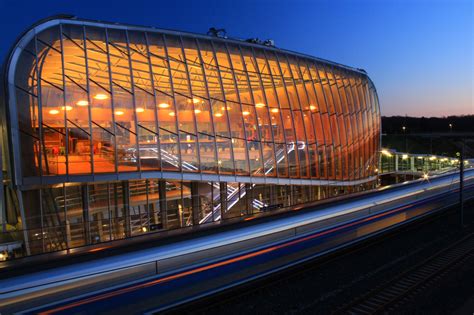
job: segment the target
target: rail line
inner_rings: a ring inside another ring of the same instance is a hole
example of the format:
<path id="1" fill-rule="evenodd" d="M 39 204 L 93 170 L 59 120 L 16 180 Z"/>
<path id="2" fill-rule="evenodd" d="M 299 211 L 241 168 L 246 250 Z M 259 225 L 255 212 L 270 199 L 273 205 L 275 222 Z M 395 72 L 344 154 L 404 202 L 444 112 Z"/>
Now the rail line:
<path id="1" fill-rule="evenodd" d="M 403 302 L 413 297 L 428 285 L 437 280 L 461 263 L 470 258 L 474 257 L 474 233 L 471 233 L 447 247 L 439 251 L 425 260 L 372 290 L 358 297 L 334 312 L 334 314 L 380 314 L 393 311 Z"/>

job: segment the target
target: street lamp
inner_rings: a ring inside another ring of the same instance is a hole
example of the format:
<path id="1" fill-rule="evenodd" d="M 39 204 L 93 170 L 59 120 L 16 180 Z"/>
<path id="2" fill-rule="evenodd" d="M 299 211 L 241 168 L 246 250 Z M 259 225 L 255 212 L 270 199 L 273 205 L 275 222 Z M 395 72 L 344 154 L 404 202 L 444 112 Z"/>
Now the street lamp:
<path id="1" fill-rule="evenodd" d="M 449 123 L 450 132 L 452 132 L 453 125 L 451 124 L 453 123 Z"/>
<path id="2" fill-rule="evenodd" d="M 406 126 L 402 126 L 403 134 L 404 132 L 405 144 L 405 152 L 409 151 L 408 150 L 407 147 L 407 143 L 406 130 Z"/>

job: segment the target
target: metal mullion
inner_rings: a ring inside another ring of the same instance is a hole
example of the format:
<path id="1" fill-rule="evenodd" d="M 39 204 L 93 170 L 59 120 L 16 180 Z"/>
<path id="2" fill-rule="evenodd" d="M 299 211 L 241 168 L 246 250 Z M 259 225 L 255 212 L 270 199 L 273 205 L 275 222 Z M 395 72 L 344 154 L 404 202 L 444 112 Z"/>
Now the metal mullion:
<path id="1" fill-rule="evenodd" d="M 115 104 L 113 87 L 112 74 L 110 58 L 109 41 L 108 34 L 108 30 L 106 27 L 105 32 L 105 39 L 107 60 L 108 66 L 107 64 L 109 77 L 110 92 L 111 102 L 110 100 L 111 108 L 111 116 L 113 128 L 114 140 L 114 148 L 115 172 L 118 173 L 118 163 L 117 140 L 117 136 L 116 138 L 117 132 L 115 118 Z"/>
<path id="2" fill-rule="evenodd" d="M 337 150 L 339 149 L 342 156 L 341 143 L 341 138 L 339 130 L 338 131 L 337 126 L 333 126 L 331 116 L 334 115 L 337 119 L 337 110 L 334 98 L 331 87 L 330 86 L 330 81 L 327 72 L 327 68 L 323 64 L 322 69 L 322 70 L 325 74 L 326 80 L 329 88 L 328 88 L 333 105 L 334 109 L 334 113 L 329 113 L 329 109 L 328 107 L 329 119 L 329 123 L 331 126 L 332 134 L 333 136 L 336 132 L 337 134 L 337 138 L 333 138 L 333 148 L 334 156 L 335 158 L 338 154 Z M 337 161 L 337 166 L 335 159 L 333 159 L 334 161 L 334 179 L 338 180 L 337 175 L 337 167 L 338 167 L 340 158 Z M 335 144 L 334 139 L 338 139 L 339 143 L 338 147 Z M 341 170 L 340 171 L 342 176 L 343 173 L 341 168 Z M 325 93 L 324 90 L 323 88 L 323 93 Z M 341 162 L 341 167 L 342 165 L 342 160 Z"/>
<path id="3" fill-rule="evenodd" d="M 282 78 L 282 86 L 284 90 L 290 106 L 290 113 L 293 126 L 293 132 L 295 140 L 295 156 L 299 171 L 296 177 L 298 178 L 302 178 L 301 173 L 301 168 L 302 168 L 299 157 L 298 150 L 296 131 L 296 126 L 290 99 L 286 84 L 285 78 L 280 65 L 280 61 L 278 57 L 277 53 L 275 53 L 276 62 L 278 66 L 278 68 Z M 291 70 L 289 63 L 287 62 L 290 72 L 290 74 L 292 77 Z M 296 88 L 294 85 L 296 95 L 298 97 L 297 93 Z M 299 103 L 301 109 L 301 104 L 298 98 L 298 103 Z M 292 177 L 290 171 L 289 175 L 290 179 Z M 285 136 L 285 141 L 286 139 L 286 134 Z M 290 78 L 293 80 L 293 77 Z"/>
<path id="4" fill-rule="evenodd" d="M 341 71 L 341 75 L 342 75 L 341 79 L 348 106 L 348 111 L 346 115 L 347 122 L 346 127 L 350 128 L 350 134 L 346 131 L 348 143 L 348 154 L 350 153 L 351 157 L 349 161 L 349 168 L 350 166 L 349 175 L 349 180 L 355 180 L 354 167 L 354 140 L 353 133 L 354 135 L 353 129 L 354 125 L 352 111 L 353 113 L 353 104 L 352 97 L 347 87 L 347 82 L 345 78 L 347 74 L 345 71 Z"/>
<path id="5" fill-rule="evenodd" d="M 361 125 L 362 125 L 359 108 L 359 104 L 358 93 L 355 85 L 356 81 L 353 75 L 349 80 L 350 88 L 354 103 L 354 114 L 353 112 L 355 122 L 356 124 L 357 136 L 355 137 L 357 146 L 356 166 L 357 176 L 357 180 L 361 178 L 360 160 L 362 153 L 360 146 L 363 136 Z M 354 84 L 351 82 L 354 81 Z"/>
<path id="6" fill-rule="evenodd" d="M 332 126 L 331 119 L 330 119 L 331 127 L 333 131 L 333 133 L 337 133 L 337 134 L 339 141 L 339 146 L 334 146 L 334 150 L 338 149 L 340 156 L 337 162 L 338 165 L 335 164 L 335 179 L 338 180 L 337 175 L 337 168 L 336 168 L 339 164 L 340 161 L 341 168 L 340 171 L 342 180 L 344 173 L 343 174 L 342 164 L 342 144 L 340 130 L 336 127 L 338 126 Z M 336 124 L 337 122 L 337 117 L 338 109 L 336 106 L 335 96 L 333 92 L 332 93 L 331 83 L 328 74 L 328 65 L 322 67 L 322 68 L 325 73 L 325 74 L 329 89 L 329 93 L 331 94 L 332 99 L 334 108 L 334 112 L 332 115 L 335 115 L 336 119 Z M 336 157 L 336 151 L 334 151 Z M 334 75 L 333 73 L 333 77 L 334 79 Z M 331 118 L 331 115 L 330 116 L 329 118 Z"/>
<path id="7" fill-rule="evenodd" d="M 94 80 L 90 78 L 89 77 L 89 81 L 92 82 L 102 89 L 111 94 L 112 94 L 112 86 L 108 89 L 106 88 L 101 84 Z M 112 84 L 111 75 L 110 67 L 108 67 L 109 69 L 109 79 L 110 83 L 108 84 Z"/>
<path id="8" fill-rule="evenodd" d="M 250 97 L 253 103 L 254 104 L 248 104 L 249 107 L 250 105 L 253 109 L 255 117 L 257 124 L 257 131 L 259 135 L 259 140 L 258 142 L 260 143 L 259 147 L 261 164 L 262 170 L 262 177 L 266 177 L 265 170 L 265 162 L 263 158 L 263 143 L 262 138 L 261 129 L 258 123 L 258 118 L 255 106 L 255 100 L 253 95 L 253 91 L 252 91 L 250 79 L 246 65 L 244 56 L 243 55 L 241 46 L 239 44 L 238 48 L 240 55 L 243 67 L 247 82 Z M 276 169 L 276 154 L 274 154 L 275 156 L 275 167 Z M 251 172 L 249 176 L 252 176 Z M 278 173 L 276 170 L 276 173 Z M 250 164 L 249 167 L 250 169 Z"/>
<path id="9" fill-rule="evenodd" d="M 290 73 L 292 77 L 294 89 L 295 89 L 295 93 L 297 97 L 299 104 L 301 115 L 303 125 L 303 129 L 305 137 L 306 143 L 305 147 L 306 153 L 306 158 L 308 163 L 310 162 L 309 157 L 308 143 L 308 139 L 306 131 L 306 126 L 304 120 L 304 114 L 302 108 L 302 104 L 297 88 L 295 80 L 295 76 L 292 71 L 290 62 L 287 54 L 284 54 Z M 308 178 L 311 178 L 310 165 L 307 165 Z M 298 64 L 297 63 L 296 66 L 299 70 Z M 303 82 L 303 89 L 305 89 L 304 84 Z M 309 101 L 309 98 L 307 94 L 307 98 Z M 302 167 L 300 161 L 300 168 Z M 300 76 L 302 77 L 302 75 L 300 72 Z M 296 125 L 295 127 L 295 132 L 296 130 Z M 278 57 L 277 55 L 277 59 L 278 61 Z M 297 145 L 296 148 L 298 150 Z M 298 157 L 299 159 L 299 155 L 298 153 Z M 300 177 L 302 177 L 301 174 Z"/>
<path id="10" fill-rule="evenodd" d="M 296 56 L 295 59 L 297 63 L 296 67 L 299 74 L 301 78 L 301 83 L 305 92 L 308 101 L 311 102 L 310 97 L 308 92 L 306 88 L 306 85 L 303 74 L 301 71 L 300 63 L 300 59 Z M 311 124 L 313 128 L 313 133 L 315 138 L 314 140 L 316 148 L 315 156 L 316 154 L 317 156 L 318 148 L 316 134 L 316 130 L 314 125 L 314 121 L 311 117 L 312 113 L 310 108 L 308 112 L 309 112 Z M 310 72 L 308 68 L 307 70 L 308 72 L 308 76 L 310 76 Z M 317 178 L 318 173 L 319 173 L 317 169 L 316 176 Z M 311 173 L 310 171 L 309 177 L 312 178 Z M 309 154 L 308 155 L 308 162 L 310 162 L 311 163 L 309 159 Z M 303 117 L 303 122 L 304 120 L 304 115 Z M 303 114 L 305 113 L 302 110 Z M 308 153 L 309 153 L 309 149 L 308 148 Z M 305 131 L 306 137 L 307 135 Z M 316 93 L 315 96 L 316 98 Z M 306 131 L 306 126 L 305 129 Z M 309 143 L 308 139 L 307 140 Z"/>
<path id="11" fill-rule="evenodd" d="M 361 106 L 364 106 L 364 108 L 361 107 L 362 123 L 362 129 L 364 133 L 364 165 L 363 167 L 364 177 L 367 177 L 367 173 L 365 169 L 365 164 L 368 160 L 369 158 L 367 154 L 369 150 L 367 141 L 366 140 L 368 136 L 368 130 L 366 130 L 367 124 L 368 126 L 367 111 L 367 100 L 365 99 L 365 95 L 363 89 L 362 91 L 363 87 L 362 79 L 360 76 L 359 81 L 360 79 L 359 88 L 359 97 L 360 97 L 362 101 Z M 365 117 L 365 125 L 363 124 L 364 122 L 364 115 Z"/>
<path id="12" fill-rule="evenodd" d="M 62 74 L 63 92 L 62 90 L 63 98 L 64 117 L 65 135 L 65 140 L 66 174 L 66 178 L 70 179 L 69 178 L 69 130 L 67 120 L 66 99 L 66 90 L 65 75 L 64 73 L 65 69 L 64 56 L 63 37 L 62 24 L 60 24 L 59 27 L 59 36 L 61 51 L 61 60 Z"/>
<path id="13" fill-rule="evenodd" d="M 90 145 L 91 167 L 91 174 L 95 174 L 94 156 L 93 151 L 93 140 L 92 119 L 91 108 L 90 104 L 92 104 L 91 101 L 90 92 L 89 71 L 88 63 L 87 44 L 86 29 L 84 25 L 83 27 L 84 53 L 85 60 L 86 82 L 87 94 L 89 107 L 88 105 L 88 112 L 90 135 L 89 134 L 90 140 Z"/>
<path id="14" fill-rule="evenodd" d="M 325 102 L 326 108 L 326 114 L 328 118 L 328 122 L 330 130 L 330 135 L 332 139 L 331 150 L 333 154 L 334 152 L 334 138 L 332 125 L 330 117 L 330 109 L 328 103 L 328 97 L 325 92 L 323 85 L 322 80 L 319 74 L 319 69 L 320 68 L 316 67 L 316 63 L 313 63 L 314 68 L 316 69 L 316 73 L 318 77 L 318 82 L 321 87 L 321 91 Z M 326 151 L 326 163 L 328 167 L 327 172 L 327 177 L 328 181 L 330 180 L 329 175 L 329 169 L 331 166 L 327 161 L 328 159 L 327 154 L 328 152 Z M 334 180 L 336 177 L 336 172 L 335 168 L 334 159 L 332 159 L 330 164 L 334 165 L 334 168 L 332 168 L 333 174 Z M 326 143 L 326 147 L 327 149 L 327 145 Z M 320 114 L 323 115 L 323 113 Z M 327 77 L 326 80 L 327 82 Z M 324 130 L 324 125 L 323 128 Z"/>
<path id="15" fill-rule="evenodd" d="M 84 132 L 86 134 L 90 137 L 90 133 L 88 132 L 84 129 L 72 121 L 69 118 L 66 120 L 77 128 Z"/>
<path id="16" fill-rule="evenodd" d="M 112 241 L 112 218 L 111 201 L 110 203 L 111 198 L 110 193 L 111 195 L 110 183 L 106 183 L 107 187 L 107 206 L 108 214 L 109 220 L 108 218 L 109 224 L 109 241 Z M 112 191 L 115 193 L 115 190 Z"/>
<path id="17" fill-rule="evenodd" d="M 267 113 L 267 116 L 270 122 L 270 128 L 272 139 L 272 143 L 274 159 L 274 168 L 276 176 L 274 176 L 278 178 L 277 163 L 276 151 L 275 146 L 275 142 L 274 137 L 273 128 L 271 128 L 271 119 L 270 112 L 268 108 L 268 102 L 263 84 L 262 78 L 259 71 L 258 64 L 255 54 L 254 48 L 253 47 L 248 51 L 251 51 L 253 60 L 255 63 L 255 69 L 257 70 L 257 74 L 259 81 L 260 88 L 262 89 L 262 94 L 264 98 L 266 104 L 265 108 Z M 255 108 L 255 112 L 257 112 L 256 104 L 254 103 Z M 257 116 L 257 125 L 258 123 L 258 114 Z M 263 147 L 263 143 L 261 140 L 262 145 Z M 262 154 L 263 156 L 263 152 L 262 150 Z M 264 166 L 264 170 L 265 172 L 265 168 Z M 254 98 L 253 101 L 255 102 Z M 284 149 L 287 150 L 287 148 Z M 249 84 L 250 86 L 250 81 Z M 265 176 L 266 178 L 266 173 Z"/>
<path id="18" fill-rule="evenodd" d="M 35 60 L 36 64 L 35 68 L 37 84 L 37 91 L 38 97 L 37 95 L 38 118 L 38 122 L 39 144 L 39 173 L 41 179 L 43 176 L 42 162 L 43 160 L 42 154 L 43 142 L 43 130 L 42 123 L 43 125 L 42 104 L 41 84 L 37 52 L 38 50 L 37 39 L 36 35 L 34 38 L 35 48 Z M 26 220 L 24 220 L 24 224 L 26 224 Z"/>
<path id="19" fill-rule="evenodd" d="M 232 139 L 231 127 L 230 126 L 230 121 L 227 109 L 227 102 L 225 94 L 224 87 L 222 79 L 222 75 L 220 69 L 215 48 L 214 43 L 211 39 L 210 42 L 210 47 L 211 47 L 213 51 L 212 51 L 216 65 L 216 70 L 218 74 L 219 78 L 218 78 L 221 89 L 224 105 L 226 108 L 226 112 L 227 124 L 230 137 Z M 230 141 L 231 151 L 231 155 L 233 166 L 233 175 L 237 174 L 236 173 L 235 161 L 234 156 L 234 150 L 232 140 Z M 221 209 L 221 218 L 224 218 L 223 217 L 222 206 Z M 218 166 L 219 172 L 220 174 L 220 169 Z M 216 150 L 217 152 L 217 148 L 216 146 Z M 227 201 L 226 199 L 226 203 L 227 205 Z M 221 203 L 222 205 L 222 200 Z"/>
<path id="20" fill-rule="evenodd" d="M 355 102 L 351 87 L 351 85 L 349 77 L 350 74 L 346 71 L 344 69 L 344 75 L 348 77 L 344 80 L 343 80 L 346 93 L 346 97 L 351 100 L 350 101 L 352 105 L 350 109 L 350 113 L 351 135 L 351 140 L 353 160 L 352 167 L 353 167 L 352 174 L 352 180 L 354 180 L 358 179 L 358 176 L 356 176 L 356 171 L 357 167 L 356 162 L 358 154 L 355 152 L 356 142 L 355 132 L 356 124 L 355 119 L 356 121 L 355 106 Z"/>
<path id="21" fill-rule="evenodd" d="M 373 106 L 373 100 L 371 96 L 371 93 L 368 79 L 366 78 L 367 80 L 365 84 L 366 88 L 365 88 L 367 95 L 367 100 L 369 104 L 370 109 L 367 114 L 369 122 L 370 129 L 369 131 L 369 135 L 370 135 L 368 143 L 369 143 L 369 154 L 370 158 L 369 161 L 372 161 L 372 154 L 370 153 L 374 152 L 374 144 L 373 140 L 374 136 L 373 131 L 374 131 L 374 127 Z M 369 171 L 368 176 L 372 176 L 372 172 L 369 168 Z"/>
<path id="22" fill-rule="evenodd" d="M 145 180 L 146 196 L 146 210 L 147 222 L 148 230 L 146 231 L 150 232 L 151 231 L 150 226 L 151 219 L 150 216 L 150 212 L 149 195 L 149 179 L 147 179 Z M 147 47 L 148 49 L 148 46 Z"/>
<path id="23" fill-rule="evenodd" d="M 342 118 L 343 124 L 344 122 L 345 133 L 342 137 L 340 132 L 339 134 L 341 141 L 344 136 L 345 140 L 345 146 L 346 154 L 348 151 L 348 147 L 347 130 L 347 126 L 346 122 L 344 118 L 344 105 L 340 90 L 339 91 L 339 86 L 337 82 L 336 75 L 334 70 L 335 68 L 333 67 L 331 68 L 335 84 L 337 91 L 337 96 L 339 99 L 340 105 L 342 112 L 341 111 Z M 342 163 L 344 161 L 341 161 L 341 165 L 343 167 L 342 172 L 342 180 L 344 180 L 344 173 L 345 163 Z M 342 149 L 341 150 L 341 159 L 344 154 L 344 150 Z M 347 153 L 344 159 L 344 160 L 348 158 Z M 347 176 L 349 176 L 349 171 L 347 171 Z M 341 142 L 341 147 L 342 147 L 342 143 Z"/>
<path id="24" fill-rule="evenodd" d="M 229 64 L 231 65 L 231 69 L 230 70 L 232 73 L 234 84 L 234 86 L 236 93 L 240 109 L 240 113 L 242 113 L 243 109 L 237 83 L 236 77 L 233 66 L 232 59 L 230 56 L 230 52 L 226 43 L 224 43 L 228 57 Z M 250 177 L 250 159 L 248 149 L 248 144 L 246 135 L 247 135 L 245 123 L 243 116 L 240 114 L 241 119 L 245 137 L 244 142 L 245 140 L 245 151 L 247 163 L 247 170 Z M 227 102 L 226 104 L 226 111 L 227 109 Z M 240 188 L 240 183 L 239 185 L 239 190 Z M 239 198 L 240 200 L 240 195 Z"/>
<path id="25" fill-rule="evenodd" d="M 179 35 L 179 42 L 181 46 L 181 51 L 183 55 L 185 72 L 188 84 L 188 92 L 190 93 L 191 97 L 191 102 L 193 110 L 192 114 L 193 116 L 195 134 L 196 140 L 195 138 L 196 147 L 197 145 L 196 150 L 198 162 L 198 172 L 202 174 L 202 170 L 200 156 L 200 150 L 199 137 L 197 125 L 197 121 L 195 109 L 194 99 L 194 95 L 192 91 L 191 80 L 190 78 L 188 66 L 186 60 L 184 48 L 181 35 L 180 37 Z"/>
<path id="26" fill-rule="evenodd" d="M 364 138 L 363 124 L 362 115 L 360 109 L 361 105 L 357 85 L 356 77 L 352 76 L 351 88 L 354 99 L 355 113 L 354 113 L 357 125 L 357 140 L 358 152 L 357 161 L 358 179 L 361 179 L 363 177 L 362 172 L 361 161 L 361 157 L 363 160 L 364 154 L 364 149 L 362 146 L 362 142 Z"/>
<path id="27" fill-rule="evenodd" d="M 177 110 L 174 88 L 173 76 L 171 72 L 171 68 L 169 60 L 168 51 L 165 34 L 161 34 L 163 41 L 164 50 L 165 54 L 166 62 L 168 69 L 168 73 L 173 102 L 174 106 L 174 110 L 175 116 L 174 115 L 175 127 L 177 132 L 178 144 L 178 153 L 179 165 L 179 169 L 178 171 L 182 173 L 182 164 L 181 143 L 181 139 L 179 125 L 179 118 L 177 114 Z"/>
<path id="28" fill-rule="evenodd" d="M 284 153 L 286 160 L 287 177 L 291 179 L 291 175 L 288 154 L 288 143 L 286 137 L 283 114 L 282 111 L 281 102 L 276 89 L 276 85 L 275 84 L 273 75 L 272 75 L 268 60 L 268 57 L 264 49 L 263 51 L 265 58 L 265 62 L 268 68 L 271 84 L 273 86 L 269 87 L 272 88 L 276 96 L 277 100 L 277 105 L 279 110 L 278 114 L 280 117 L 280 122 L 282 123 L 283 135 L 283 141 L 285 146 Z M 275 166 L 277 170 L 277 174 L 278 172 L 277 161 L 275 158 Z M 297 144 L 295 143 L 296 152 L 297 150 Z M 281 69 L 279 69 L 279 72 L 281 76 Z M 282 75 L 282 81 L 284 80 Z M 269 107 L 269 104 L 267 104 L 267 107 Z M 271 122 L 271 116 L 270 118 L 270 124 Z M 284 86 L 283 84 L 283 88 L 285 88 Z M 279 174 L 278 177 L 280 177 Z M 294 126 L 294 121 L 293 124 Z M 295 138 L 296 140 L 296 135 Z M 275 151 L 276 153 L 276 148 Z"/>
<path id="29" fill-rule="evenodd" d="M 65 222 L 64 220 L 65 225 L 64 229 L 65 233 L 64 232 L 65 236 L 66 249 L 69 250 L 70 248 L 70 241 L 68 235 L 67 228 L 68 230 L 68 224 L 67 205 L 66 200 L 67 196 L 66 191 L 66 187 L 65 183 L 63 183 L 63 187 L 64 205 L 64 214 Z M 70 230 L 70 227 L 69 228 Z"/>
<path id="30" fill-rule="evenodd" d="M 154 106 L 154 111 L 155 124 L 157 139 L 158 158 L 159 158 L 160 171 L 162 172 L 161 146 L 160 134 L 159 131 L 160 129 L 158 120 L 157 103 L 155 84 L 153 74 L 153 66 L 152 68 L 150 53 L 148 36 L 147 32 L 144 32 L 145 41 L 147 52 L 147 57 L 149 68 L 150 80 L 153 92 Z"/>
<path id="31" fill-rule="evenodd" d="M 204 61 L 201 54 L 201 50 L 200 46 L 199 41 L 198 39 L 194 39 L 195 41 L 198 54 L 201 64 L 200 64 L 206 91 L 209 101 L 209 107 L 211 119 L 212 131 L 213 134 L 212 137 L 214 141 L 214 155 L 216 163 L 218 161 L 217 148 L 217 144 L 215 128 L 214 117 L 209 90 L 209 88 L 207 80 L 207 74 L 204 67 Z M 217 173 L 219 173 L 220 169 L 217 163 Z M 213 194 L 214 188 L 211 184 L 211 190 Z M 213 222 L 214 220 L 214 211 L 212 210 L 213 217 Z M 214 209 L 214 205 L 212 201 L 212 208 L 213 210 Z M 213 200 L 215 199 L 210 199 Z"/>

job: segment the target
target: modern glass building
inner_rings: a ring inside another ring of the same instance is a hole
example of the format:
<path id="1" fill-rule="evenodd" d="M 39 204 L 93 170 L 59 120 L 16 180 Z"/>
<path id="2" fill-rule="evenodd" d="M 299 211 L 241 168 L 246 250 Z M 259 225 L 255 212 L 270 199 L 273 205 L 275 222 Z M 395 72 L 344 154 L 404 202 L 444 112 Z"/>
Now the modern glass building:
<path id="1" fill-rule="evenodd" d="M 373 188 L 377 182 L 378 153 L 380 144 L 380 112 L 375 88 L 365 71 L 265 45 L 218 37 L 84 20 L 71 17 L 56 17 L 39 23 L 23 34 L 14 47 L 4 66 L 3 101 L 1 116 L 3 178 L 0 251 L 5 259 L 72 248 L 131 237 L 141 234 L 175 230 L 191 231 L 202 225 L 211 226 L 281 211 L 340 195 Z"/>

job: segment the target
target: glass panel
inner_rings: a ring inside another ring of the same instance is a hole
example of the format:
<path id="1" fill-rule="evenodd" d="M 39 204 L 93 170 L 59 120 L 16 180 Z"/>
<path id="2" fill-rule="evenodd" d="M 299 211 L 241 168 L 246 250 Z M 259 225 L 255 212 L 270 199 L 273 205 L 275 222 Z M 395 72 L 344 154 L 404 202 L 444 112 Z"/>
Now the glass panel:
<path id="1" fill-rule="evenodd" d="M 63 39 L 64 63 L 64 68 L 66 99 L 66 113 L 68 129 L 68 169 L 70 174 L 82 174 L 91 172 L 91 146 L 89 118 L 89 106 L 83 106 L 89 103 L 87 74 L 86 69 L 86 63 L 84 47 L 84 37 L 83 28 L 66 25 L 62 25 Z"/>
<path id="2" fill-rule="evenodd" d="M 90 107 L 89 111 L 91 116 L 92 136 L 93 149 L 95 150 L 94 159 L 94 172 L 99 173 L 116 171 L 115 165 L 116 157 L 116 133 L 114 123 L 112 102 L 111 102 L 109 66 L 107 53 L 108 49 L 105 33 L 102 29 L 94 28 L 86 28 L 86 48 L 89 84 L 89 97 L 77 101 L 76 105 L 85 108 Z"/>

